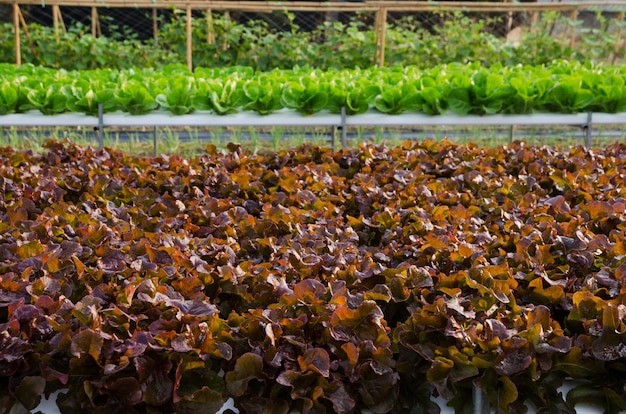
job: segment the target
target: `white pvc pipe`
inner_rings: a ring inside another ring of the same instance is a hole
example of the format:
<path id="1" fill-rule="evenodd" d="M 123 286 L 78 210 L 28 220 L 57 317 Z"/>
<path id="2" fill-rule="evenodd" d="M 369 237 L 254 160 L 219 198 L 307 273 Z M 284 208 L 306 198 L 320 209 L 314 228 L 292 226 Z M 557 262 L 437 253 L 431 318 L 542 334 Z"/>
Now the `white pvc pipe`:
<path id="1" fill-rule="evenodd" d="M 418 126 L 422 125 L 429 126 L 452 126 L 517 125 L 581 125 L 586 123 L 587 119 L 587 114 L 554 114 L 540 113 L 520 115 L 513 115 L 497 114 L 480 116 L 478 115 L 468 115 L 464 116 L 448 114 L 440 115 L 428 115 L 417 113 L 405 113 L 397 115 L 389 115 L 371 111 L 361 115 L 348 116 L 346 120 L 346 124 L 352 126 L 364 125 L 379 126 L 395 125 Z M 621 116 L 626 119 L 626 113 Z"/>
<path id="2" fill-rule="evenodd" d="M 192 114 L 176 116 L 164 111 L 157 111 L 144 115 L 132 115 L 120 112 L 104 113 L 103 118 L 103 126 L 135 127 L 148 126 L 164 127 L 187 126 L 195 127 L 262 126 L 292 126 L 301 127 L 324 126 L 342 126 L 342 115 L 323 112 L 308 116 L 286 109 L 267 115 L 261 115 L 255 112 L 247 111 L 229 115 L 219 115 L 206 111 L 200 111 Z M 500 114 L 479 116 L 475 115 L 462 116 L 449 114 L 432 116 L 418 113 L 407 113 L 396 115 L 388 115 L 373 111 L 363 114 L 345 116 L 345 126 L 455 126 L 520 125 L 586 125 L 588 114 L 558 114 L 538 113 L 522 115 L 506 115 Z M 81 126 L 94 128 L 98 126 L 98 117 L 75 113 L 68 113 L 53 115 L 44 115 L 36 110 L 21 114 L 0 115 L 0 127 L 20 126 L 27 127 Z M 601 113 L 592 113 L 592 121 L 594 125 L 603 124 L 626 124 L 626 113 L 611 114 Z"/>
<path id="3" fill-rule="evenodd" d="M 339 125 L 341 121 L 341 115 L 322 112 L 308 116 L 303 115 L 293 111 L 281 110 L 268 115 L 261 115 L 255 112 L 240 112 L 235 114 L 221 115 L 203 111 L 196 112 L 191 114 L 176 116 L 164 111 L 157 111 L 144 115 L 133 116 L 119 112 L 104 114 L 104 125 L 125 127 L 134 126 L 187 126 L 198 127 L 215 126 L 219 127 L 236 126 L 326 126 Z"/>
<path id="4" fill-rule="evenodd" d="M 80 126 L 89 127 L 96 127 L 98 124 L 98 118 L 95 116 L 89 116 L 84 114 L 74 113 L 67 113 L 52 115 L 45 115 L 37 111 L 31 111 L 21 114 L 9 114 L 0 116 L 0 127 L 22 126 L 29 127 L 34 127 L 38 126 L 43 127 L 69 126 L 76 127 Z"/>

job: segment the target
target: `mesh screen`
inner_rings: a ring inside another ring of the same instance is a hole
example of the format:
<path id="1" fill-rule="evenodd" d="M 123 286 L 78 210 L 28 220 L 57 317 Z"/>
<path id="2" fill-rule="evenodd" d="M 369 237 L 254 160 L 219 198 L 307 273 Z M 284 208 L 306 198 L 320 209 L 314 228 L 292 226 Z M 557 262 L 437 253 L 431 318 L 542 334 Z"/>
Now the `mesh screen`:
<path id="1" fill-rule="evenodd" d="M 527 34 L 537 32 L 547 34 L 573 47 L 583 41 L 590 55 L 615 63 L 624 58 L 626 28 L 622 11 L 606 8 L 582 10 L 576 13 L 536 12 L 389 12 L 387 16 L 386 46 L 385 57 L 391 63 L 402 62 L 403 54 L 441 52 L 427 49 L 430 41 L 433 48 L 441 48 L 441 41 L 453 45 L 454 49 L 443 53 L 456 53 L 463 60 L 463 47 L 470 47 L 477 43 L 496 48 L 502 47 L 503 39 L 515 45 Z M 328 48 L 315 53 L 340 54 L 351 48 L 363 52 L 363 62 L 376 63 L 375 12 L 279 12 L 267 13 L 232 11 L 212 11 L 194 10 L 194 53 L 202 63 L 203 44 L 219 44 L 224 53 L 233 49 L 232 45 L 242 44 L 256 36 L 256 44 L 263 48 L 264 43 L 258 39 L 261 33 L 265 36 L 307 35 L 311 44 L 323 45 L 328 43 Z M 184 56 L 186 38 L 184 22 L 186 18 L 184 10 L 98 7 L 95 28 L 92 18 L 92 9 L 88 7 L 60 7 L 61 23 L 59 30 L 74 31 L 80 35 L 91 33 L 120 40 L 137 39 L 142 41 L 167 42 L 172 53 Z M 27 27 L 34 24 L 53 27 L 53 8 L 49 6 L 28 5 L 20 7 Z M 0 23 L 13 23 L 12 5 L 0 4 Z M 26 38 L 23 47 L 28 58 L 28 48 L 38 46 Z M 603 56 L 595 56 L 594 45 L 603 47 Z M 267 56 L 296 51 L 268 50 Z M 614 50 L 606 52 L 606 44 L 615 44 Z M 303 63 L 294 57 L 295 64 Z"/>

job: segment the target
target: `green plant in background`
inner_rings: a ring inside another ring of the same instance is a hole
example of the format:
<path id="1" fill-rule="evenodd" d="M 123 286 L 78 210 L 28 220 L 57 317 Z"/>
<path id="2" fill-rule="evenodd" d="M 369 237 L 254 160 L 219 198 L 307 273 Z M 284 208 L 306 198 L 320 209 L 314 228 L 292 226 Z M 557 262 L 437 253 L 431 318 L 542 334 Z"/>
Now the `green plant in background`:
<path id="1" fill-rule="evenodd" d="M 210 143 L 216 147 L 220 146 L 221 144 L 221 138 L 223 134 L 223 132 L 222 128 L 218 128 L 220 129 L 213 129 L 209 131 L 210 141 Z"/>
<path id="2" fill-rule="evenodd" d="M 508 63 L 513 64 L 541 65 L 551 63 L 555 58 L 568 59 L 580 59 L 581 55 L 574 50 L 561 38 L 554 35 L 555 27 L 567 24 L 567 20 L 556 12 L 547 12 L 542 15 L 540 23 L 531 30 L 525 32 L 518 47 L 513 49 L 513 54 Z"/>
<path id="3" fill-rule="evenodd" d="M 607 18 L 600 10 L 596 10 L 595 18 L 598 27 L 582 27 L 581 21 L 569 22 L 574 28 L 578 28 L 579 49 L 586 51 L 586 59 L 597 61 L 607 61 L 612 62 L 617 59 L 624 56 L 624 48 L 615 46 L 623 44 L 623 34 L 626 29 L 626 24 L 623 20 Z"/>
<path id="4" fill-rule="evenodd" d="M 252 152 L 256 154 L 258 152 L 260 140 L 259 139 L 259 134 L 257 130 L 253 127 L 248 127 L 248 132 L 250 137 L 250 141 L 252 146 Z"/>
<path id="5" fill-rule="evenodd" d="M 374 143 L 378 144 L 382 144 L 382 143 L 384 140 L 384 128 L 381 126 L 375 128 L 374 137 Z"/>
<path id="6" fill-rule="evenodd" d="M 555 59 L 586 60 L 616 63 L 625 60 L 622 34 L 626 29 L 626 22 L 610 19 L 598 11 L 596 28 L 583 28 L 580 21 L 572 21 L 555 12 L 546 12 L 533 30 L 525 30 L 518 46 L 511 45 L 504 37 L 493 34 L 493 28 L 505 23 L 498 19 L 482 18 L 460 13 L 439 13 L 435 15 L 440 23 L 429 29 L 412 15 L 388 24 L 385 57 L 386 64 L 414 65 L 421 68 L 456 62 L 477 62 L 486 66 L 497 64 L 511 65 L 524 64 L 537 65 L 546 64 Z M 193 59 L 194 67 L 204 66 L 209 67 L 248 66 L 261 71 L 307 65 L 325 69 L 365 68 L 373 65 L 376 51 L 376 37 L 370 20 L 358 13 L 346 22 L 326 21 L 311 31 L 304 31 L 295 23 L 293 14 L 276 12 L 270 18 L 280 22 L 281 28 L 277 28 L 260 19 L 241 24 L 221 14 L 212 14 L 213 40 L 207 37 L 206 19 L 195 18 L 192 25 Z M 174 10 L 171 20 L 160 19 L 158 44 L 151 40 L 142 42 L 131 32 L 117 28 L 110 22 L 105 22 L 112 33 L 110 37 L 93 37 L 88 26 L 78 23 L 70 27 L 57 38 L 53 28 L 34 24 L 28 26 L 30 40 L 22 33 L 22 61 L 49 67 L 84 70 L 101 67 L 123 68 L 140 67 L 160 67 L 170 63 L 186 64 L 186 15 L 181 11 Z M 12 26 L 7 23 L 0 25 L 0 62 L 15 62 Z M 570 36 L 561 36 L 564 29 L 575 32 L 575 45 L 570 45 Z"/>
<path id="7" fill-rule="evenodd" d="M 339 22 L 325 22 L 312 32 L 312 41 L 308 47 L 309 51 L 309 62 L 320 62 L 322 68 L 365 68 L 373 65 L 376 49 L 375 32 L 363 22 L 358 20 L 358 15 L 346 24 Z"/>
<path id="8" fill-rule="evenodd" d="M 293 145 L 293 147 L 296 147 L 304 145 L 306 141 L 306 136 L 304 131 L 300 131 L 296 130 L 297 131 L 293 131 L 291 137 L 289 141 L 291 143 L 288 145 Z M 285 139 L 282 136 L 281 139 L 280 144 L 284 144 Z"/>
<path id="9" fill-rule="evenodd" d="M 181 146 L 181 142 L 177 134 L 169 128 L 165 130 L 165 134 L 164 142 L 165 146 L 164 153 L 174 153 L 178 152 Z M 155 139 L 159 140 L 159 135 L 163 135 L 159 133 Z M 156 127 L 154 133 L 157 134 Z"/>
<path id="10" fill-rule="evenodd" d="M 284 133 L 284 128 L 279 126 L 272 128 L 271 132 L 271 136 L 272 150 L 274 151 L 278 151 L 280 147 L 281 142 L 283 141 Z"/>

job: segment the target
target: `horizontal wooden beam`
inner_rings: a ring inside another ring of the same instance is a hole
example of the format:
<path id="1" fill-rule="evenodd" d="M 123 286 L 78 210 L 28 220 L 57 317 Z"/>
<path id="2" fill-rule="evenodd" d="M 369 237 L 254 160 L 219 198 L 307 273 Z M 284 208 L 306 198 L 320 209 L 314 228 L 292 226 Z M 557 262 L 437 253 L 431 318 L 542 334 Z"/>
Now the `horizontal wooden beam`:
<path id="1" fill-rule="evenodd" d="M 527 3 L 509 2 L 505 3 L 460 1 L 460 2 L 412 1 L 374 1 L 352 2 L 314 2 L 292 1 L 281 2 L 277 1 L 228 1 L 198 0 L 17 0 L 18 5 L 29 5 L 91 7 L 126 8 L 158 8 L 163 9 L 172 8 L 204 10 L 209 9 L 216 11 L 224 10 L 258 12 L 286 11 L 321 12 L 335 11 L 340 12 L 375 11 L 383 7 L 390 11 L 401 11 L 405 12 L 420 11 L 436 11 L 440 10 L 461 11 L 500 12 L 527 11 L 569 11 L 577 9 L 610 8 L 617 10 L 626 10 L 626 0 L 560 3 Z M 15 0 L 0 0 L 0 4 L 15 4 Z"/>

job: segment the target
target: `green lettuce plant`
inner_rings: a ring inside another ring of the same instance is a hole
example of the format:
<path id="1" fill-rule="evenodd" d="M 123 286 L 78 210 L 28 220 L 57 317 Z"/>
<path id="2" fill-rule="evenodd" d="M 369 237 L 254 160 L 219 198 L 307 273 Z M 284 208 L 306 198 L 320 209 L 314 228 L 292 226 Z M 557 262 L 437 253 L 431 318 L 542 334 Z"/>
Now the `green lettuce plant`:
<path id="1" fill-rule="evenodd" d="M 158 94 L 155 98 L 156 103 L 162 108 L 168 110 L 175 115 L 181 115 L 190 113 L 195 110 L 193 103 L 194 102 L 197 90 L 195 80 L 192 76 L 176 76 L 167 79 L 162 93 Z"/>
<path id="2" fill-rule="evenodd" d="M 60 71 L 28 65 L 19 68 L 11 65 L 0 66 L 0 74 L 6 93 L 5 111 L 20 112 L 35 108 L 49 114 L 67 111 L 97 114 L 97 104 L 102 104 L 106 112 L 118 110 L 132 114 L 143 114 L 161 108 L 175 115 L 183 115 L 197 110 L 210 111 L 222 115 L 245 111 L 253 111 L 264 115 L 286 108 L 308 115 L 325 110 L 339 114 L 344 107 L 348 115 L 361 114 L 373 110 L 383 113 L 421 112 L 430 115 L 451 113 L 462 115 L 553 113 L 577 113 L 590 111 L 614 113 L 626 111 L 626 70 L 621 66 L 586 64 L 556 60 L 551 65 L 510 67 L 499 65 L 486 67 L 476 64 L 449 64 L 427 69 L 409 66 L 358 70 L 321 70 L 305 67 L 257 73 L 252 67 L 200 68 L 193 72 L 180 65 L 172 65 L 161 70 L 152 68 L 145 69 L 78 71 L 74 72 Z"/>
<path id="3" fill-rule="evenodd" d="M 0 115 L 4 115 L 16 112 L 18 105 L 18 89 L 19 87 L 5 79 L 0 82 Z"/>
<path id="4" fill-rule="evenodd" d="M 329 95 L 325 85 L 321 83 L 315 78 L 304 77 L 287 83 L 283 88 L 282 93 L 282 103 L 287 108 L 293 109 L 306 115 L 310 115 L 318 112 L 324 109 L 328 103 Z"/>
<path id="5" fill-rule="evenodd" d="M 135 115 L 145 114 L 157 108 L 158 105 L 153 94 L 149 90 L 140 80 L 134 79 L 123 79 L 117 86 L 114 91 L 114 96 L 119 107 L 123 111 Z"/>

